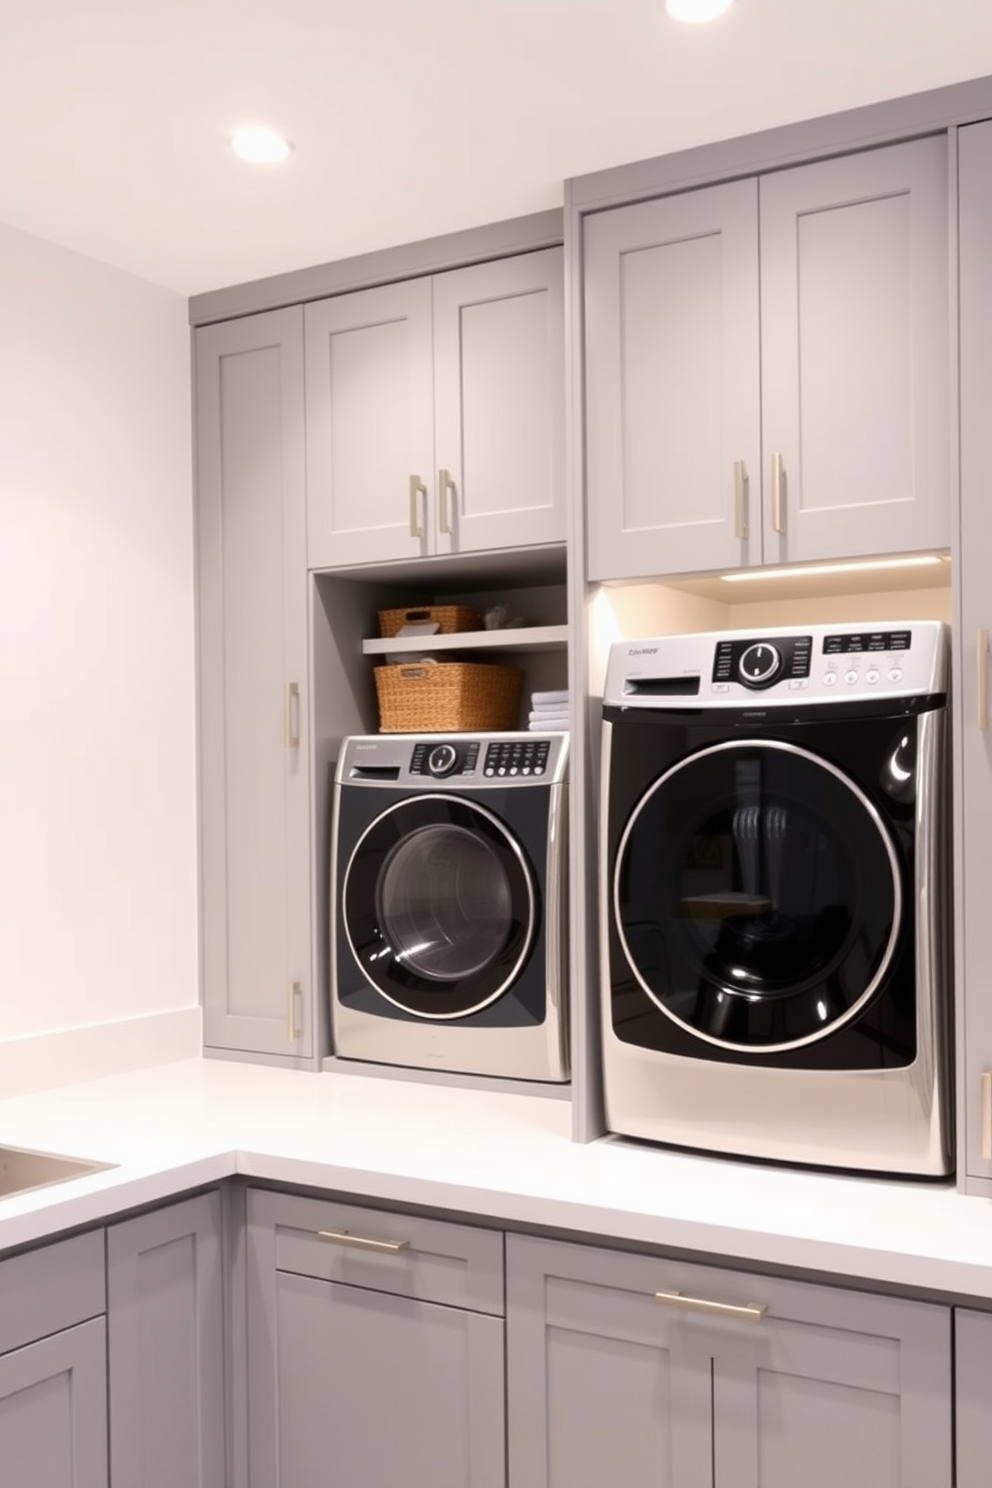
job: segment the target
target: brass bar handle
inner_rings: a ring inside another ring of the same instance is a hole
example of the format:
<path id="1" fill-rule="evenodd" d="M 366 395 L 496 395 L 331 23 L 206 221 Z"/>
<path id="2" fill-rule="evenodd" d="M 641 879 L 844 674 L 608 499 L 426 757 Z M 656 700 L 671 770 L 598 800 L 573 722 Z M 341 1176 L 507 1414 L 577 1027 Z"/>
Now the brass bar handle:
<path id="1" fill-rule="evenodd" d="M 783 458 L 780 452 L 775 452 L 772 457 L 772 489 L 771 493 L 772 513 L 772 525 L 775 532 L 781 534 L 785 533 L 783 492 L 785 475 Z"/>
<path id="2" fill-rule="evenodd" d="M 409 478 L 409 529 L 411 537 L 420 538 L 424 536 L 424 503 L 426 502 L 427 490 L 425 483 L 415 474 L 411 474 Z M 422 498 L 422 503 L 418 502 L 418 496 Z"/>
<path id="3" fill-rule="evenodd" d="M 679 1292 L 655 1292 L 655 1298 L 658 1302 L 678 1308 L 750 1322 L 760 1322 L 767 1312 L 767 1305 L 752 1303 L 737 1305 L 687 1296 Z"/>
<path id="4" fill-rule="evenodd" d="M 453 483 L 450 472 L 447 468 L 440 468 L 438 472 L 438 528 L 440 533 L 450 535 L 451 530 L 448 506 L 448 492 Z"/>
<path id="5" fill-rule="evenodd" d="M 289 981 L 287 985 L 287 1021 L 288 1037 L 290 1042 L 295 1042 L 301 1039 L 304 1031 L 297 1025 L 296 1018 L 297 1000 L 301 991 L 301 983 L 297 981 Z"/>
<path id="6" fill-rule="evenodd" d="M 981 1155 L 983 1160 L 992 1162 L 992 1072 L 983 1072 L 981 1076 Z"/>
<path id="7" fill-rule="evenodd" d="M 985 629 L 978 629 L 976 633 L 976 698 L 977 726 L 980 731 L 987 731 L 989 726 L 988 689 L 989 631 Z"/>
<path id="8" fill-rule="evenodd" d="M 322 1230 L 317 1233 L 321 1239 L 340 1246 L 387 1254 L 398 1254 L 408 1248 L 410 1243 L 408 1240 L 386 1240 L 355 1235 L 345 1230 Z"/>
<path id="9" fill-rule="evenodd" d="M 300 746 L 299 719 L 300 685 L 295 682 L 286 683 L 284 701 L 284 740 L 286 749 L 295 749 Z"/>
<path id="10" fill-rule="evenodd" d="M 748 507 L 748 476 L 746 462 L 739 459 L 734 462 L 735 518 L 735 535 L 737 539 L 744 540 L 748 535 L 748 525 L 747 521 Z"/>

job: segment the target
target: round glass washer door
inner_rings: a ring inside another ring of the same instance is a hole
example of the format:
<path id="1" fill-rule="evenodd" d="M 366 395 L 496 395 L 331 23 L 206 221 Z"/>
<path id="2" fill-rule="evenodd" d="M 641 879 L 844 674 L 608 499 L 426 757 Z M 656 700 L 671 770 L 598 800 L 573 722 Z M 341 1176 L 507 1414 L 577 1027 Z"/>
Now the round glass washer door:
<path id="1" fill-rule="evenodd" d="M 434 794 L 400 802 L 382 813 L 362 835 L 348 863 L 343 882 L 342 919 L 350 949 L 370 982 L 393 1004 L 418 1017 L 440 1019 L 466 1016 L 494 1002 L 511 986 L 527 958 L 536 930 L 536 901 L 532 873 L 523 850 L 499 818 L 477 804 L 456 797 Z"/>
<path id="2" fill-rule="evenodd" d="M 875 994 L 896 952 L 903 913 L 903 892 L 898 858 L 889 833 L 875 806 L 853 781 L 820 756 L 784 741 L 729 741 L 688 756 L 663 774 L 639 801 L 620 839 L 613 879 L 613 908 L 620 944 L 634 976 L 662 1012 L 694 1036 L 729 1049 L 765 1053 L 815 1043 L 855 1017 Z"/>

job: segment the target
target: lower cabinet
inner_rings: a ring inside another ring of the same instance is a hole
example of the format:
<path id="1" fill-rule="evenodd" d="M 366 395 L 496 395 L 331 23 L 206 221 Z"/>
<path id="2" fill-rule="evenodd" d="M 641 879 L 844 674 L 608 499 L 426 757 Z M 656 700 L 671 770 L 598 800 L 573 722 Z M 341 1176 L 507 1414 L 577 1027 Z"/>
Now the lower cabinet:
<path id="1" fill-rule="evenodd" d="M 103 1230 L 64 1241 L 0 1262 L 0 1482 L 13 1488 L 108 1488 L 106 1338 Z"/>
<path id="2" fill-rule="evenodd" d="M 956 1488 L 988 1488 L 992 1455 L 992 1313 L 960 1308 L 955 1310 L 955 1378 Z"/>
<path id="3" fill-rule="evenodd" d="M 330 1481 L 348 1488 L 505 1488 L 504 1398 L 503 1239 L 499 1233 L 408 1215 L 253 1189 L 247 1194 L 249 1488 L 325 1488 Z"/>
<path id="4" fill-rule="evenodd" d="M 111 1479 L 116 1488 L 221 1488 L 225 1481 L 224 1319 L 220 1195 L 216 1190 L 110 1225 L 107 1231 L 107 1272 Z"/>
<path id="5" fill-rule="evenodd" d="M 641 1488 L 838 1488 L 950 1488 L 952 1481 L 951 1308 L 511 1234 L 507 1239 L 508 1483 L 514 1488 Z"/>

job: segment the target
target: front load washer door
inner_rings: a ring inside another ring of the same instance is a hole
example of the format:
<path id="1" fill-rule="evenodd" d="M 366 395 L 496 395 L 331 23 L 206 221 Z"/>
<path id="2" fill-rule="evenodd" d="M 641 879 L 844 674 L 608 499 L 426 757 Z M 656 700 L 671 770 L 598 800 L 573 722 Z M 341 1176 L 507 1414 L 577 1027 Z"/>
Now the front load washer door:
<path id="1" fill-rule="evenodd" d="M 479 805 L 457 797 L 434 794 L 403 800 L 378 816 L 358 842 L 345 872 L 342 901 L 343 928 L 352 952 L 368 981 L 393 1004 L 416 1017 L 439 1019 L 464 1017 L 494 1002 L 513 984 L 530 951 L 536 929 L 537 902 L 532 873 L 524 852 L 501 821 Z"/>
<path id="2" fill-rule="evenodd" d="M 750 740 L 720 743 L 683 758 L 654 782 L 632 813 L 620 840 L 613 877 L 613 912 L 622 950 L 637 980 L 659 1009 L 692 1036 L 729 1050 L 770 1053 L 815 1043 L 857 1017 L 881 986 L 899 943 L 904 897 L 898 858 L 884 821 L 864 791 L 827 760 L 799 746 L 780 741 Z"/>

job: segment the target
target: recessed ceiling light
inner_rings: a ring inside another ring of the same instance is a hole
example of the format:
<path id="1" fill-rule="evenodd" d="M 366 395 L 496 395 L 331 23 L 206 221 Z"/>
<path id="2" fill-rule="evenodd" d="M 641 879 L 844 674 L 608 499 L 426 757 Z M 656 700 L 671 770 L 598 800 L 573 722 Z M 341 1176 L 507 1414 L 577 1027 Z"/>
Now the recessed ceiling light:
<path id="1" fill-rule="evenodd" d="M 674 19 L 685 22 L 694 23 L 710 21 L 717 18 L 729 9 L 734 0 L 665 0 L 665 10 Z"/>
<path id="2" fill-rule="evenodd" d="M 284 137 L 274 130 L 265 126 L 253 125 L 237 129 L 231 137 L 231 148 L 238 157 L 251 163 L 264 164 L 278 163 L 285 160 L 290 154 L 292 146 Z"/>

